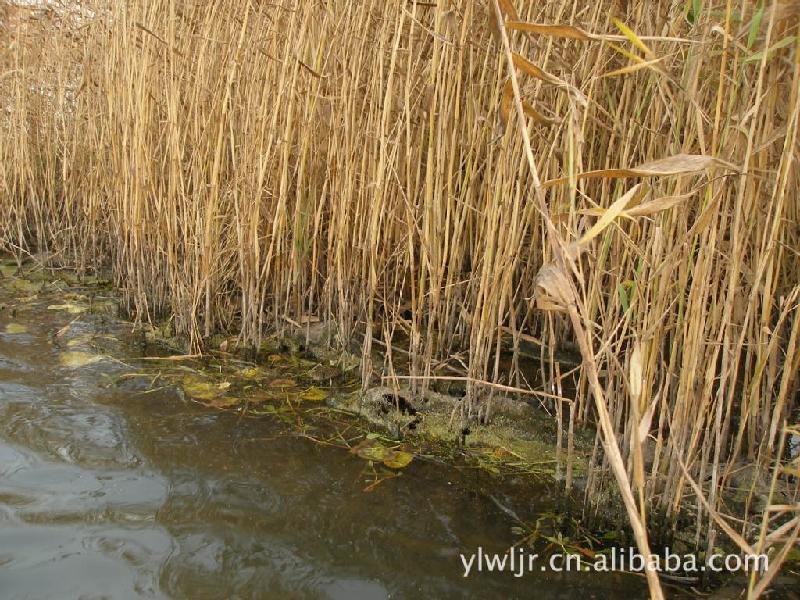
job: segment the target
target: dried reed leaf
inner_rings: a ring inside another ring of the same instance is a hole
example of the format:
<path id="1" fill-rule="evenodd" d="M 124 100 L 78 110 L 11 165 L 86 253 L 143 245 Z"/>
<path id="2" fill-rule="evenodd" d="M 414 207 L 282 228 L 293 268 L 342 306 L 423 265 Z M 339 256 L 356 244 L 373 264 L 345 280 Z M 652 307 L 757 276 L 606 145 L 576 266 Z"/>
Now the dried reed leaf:
<path id="1" fill-rule="evenodd" d="M 551 84 L 558 85 L 566 85 L 566 82 L 557 77 L 546 72 L 524 57 L 517 53 L 513 53 L 513 61 L 515 66 L 523 72 L 531 76 Z"/>
<path id="2" fill-rule="evenodd" d="M 636 63 L 641 63 L 646 61 L 644 59 L 638 55 L 633 53 L 618 45 L 613 43 L 608 43 L 608 46 L 624 56 L 628 58 L 632 61 Z"/>
<path id="3" fill-rule="evenodd" d="M 324 78 L 328 76 L 323 75 L 312 68 L 307 64 L 298 58 L 296 59 L 297 63 L 313 76 L 317 78 Z"/>
<path id="4" fill-rule="evenodd" d="M 507 80 L 503 92 L 503 96 L 501 102 L 501 117 L 505 125 L 508 121 L 514 101 L 514 96 L 513 87 L 510 80 Z M 531 105 L 523 100 L 522 104 L 524 113 L 528 116 L 532 118 L 538 123 L 544 125 L 553 125 L 555 121 L 541 114 Z"/>
<path id="5" fill-rule="evenodd" d="M 641 205 L 626 209 L 623 216 L 632 217 L 648 216 L 671 208 L 679 204 L 693 195 L 693 193 L 676 196 L 668 196 L 655 199 L 641 204 Z"/>
<path id="6" fill-rule="evenodd" d="M 651 60 L 639 62 L 603 74 L 599 77 L 611 77 L 633 73 L 644 69 L 651 68 L 663 61 L 663 57 Z"/>
<path id="7" fill-rule="evenodd" d="M 648 435 L 654 414 L 656 408 L 659 402 L 660 396 L 660 390 L 649 404 L 643 415 L 642 415 L 638 425 L 638 433 L 640 441 L 644 441 Z"/>
<path id="8" fill-rule="evenodd" d="M 632 402 L 638 404 L 639 399 L 643 388 L 643 366 L 641 344 L 637 339 L 631 353 L 629 365 L 629 377 L 628 381 L 629 391 Z"/>
<path id="9" fill-rule="evenodd" d="M 647 192 L 647 188 L 642 191 L 643 184 L 637 184 L 616 201 L 607 209 L 603 213 L 595 224 L 582 236 L 578 242 L 578 246 L 584 246 L 597 236 L 621 214 L 627 205 L 631 202 L 639 195 Z"/>
<path id="10" fill-rule="evenodd" d="M 524 73 L 547 83 L 564 88 L 576 102 L 582 106 L 587 106 L 588 102 L 583 93 L 574 86 L 562 79 L 545 71 L 524 57 L 517 53 L 512 53 L 514 65 Z"/>
<path id="11" fill-rule="evenodd" d="M 725 168 L 730 170 L 739 171 L 735 166 L 723 160 L 705 155 L 678 154 L 670 157 L 648 162 L 632 168 L 604 169 L 579 173 L 574 179 L 579 180 L 591 178 L 614 178 L 671 176 L 693 173 L 716 167 Z M 570 177 L 563 177 L 542 182 L 542 187 L 547 188 L 570 182 Z"/>
<path id="12" fill-rule="evenodd" d="M 705 155 L 678 154 L 673 156 L 644 163 L 632 169 L 638 176 L 646 177 L 651 176 L 664 176 L 684 174 L 697 172 L 714 167 L 721 167 L 733 170 L 738 170 L 735 166 L 727 162 L 717 158 Z"/>
<path id="13" fill-rule="evenodd" d="M 588 32 L 578 27 L 570 25 L 556 24 L 533 23 L 520 21 L 510 21 L 505 24 L 507 30 L 571 39 L 582 41 L 598 41 L 609 42 L 631 40 L 627 35 L 600 34 Z M 653 36 L 641 37 L 635 36 L 638 41 L 643 44 L 643 39 L 690 44 L 698 43 L 694 40 L 680 37 L 666 36 Z"/>
<path id="14" fill-rule="evenodd" d="M 535 296 L 535 304 L 538 309 L 545 312 L 565 312 L 566 308 L 555 301 L 545 293 L 541 292 Z"/>
<path id="15" fill-rule="evenodd" d="M 590 34 L 575 26 L 531 23 L 518 21 L 511 21 L 506 24 L 507 29 L 550 36 L 581 40 L 581 41 L 598 40 L 603 37 Z"/>
<path id="16" fill-rule="evenodd" d="M 645 202 L 637 206 L 635 198 L 629 203 L 627 208 L 620 213 L 620 217 L 631 218 L 649 216 L 673 207 L 679 204 L 694 195 L 694 192 L 676 196 L 668 196 Z M 599 208 L 581 209 L 578 213 L 592 216 L 601 216 L 605 213 L 605 209 Z"/>
<path id="17" fill-rule="evenodd" d="M 498 0 L 498 2 L 501 12 L 507 16 L 511 19 L 515 21 L 519 21 L 519 15 L 516 10 L 514 6 L 510 0 Z M 491 3 L 493 0 L 490 0 Z"/>
<path id="18" fill-rule="evenodd" d="M 654 58 L 655 56 L 651 49 L 623 22 L 615 18 L 611 19 L 616 27 L 637 47 L 649 58 Z"/>
<path id="19" fill-rule="evenodd" d="M 549 126 L 554 124 L 556 122 L 554 120 L 547 117 L 538 112 L 533 106 L 528 103 L 523 101 L 522 104 L 525 115 L 533 118 L 536 122 L 540 124 Z"/>
<path id="20" fill-rule="evenodd" d="M 507 81 L 504 87 L 503 94 L 501 100 L 500 112 L 502 121 L 504 125 L 508 123 L 514 98 L 513 91 L 510 81 Z M 510 88 L 511 92 L 509 93 Z"/>

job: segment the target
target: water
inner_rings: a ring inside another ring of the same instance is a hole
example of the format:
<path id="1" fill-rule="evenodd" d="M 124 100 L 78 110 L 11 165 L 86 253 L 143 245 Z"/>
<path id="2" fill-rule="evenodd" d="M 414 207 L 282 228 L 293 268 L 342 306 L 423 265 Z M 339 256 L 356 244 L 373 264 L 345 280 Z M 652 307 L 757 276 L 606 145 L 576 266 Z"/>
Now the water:
<path id="1" fill-rule="evenodd" d="M 646 598 L 643 579 L 628 575 L 532 573 L 518 579 L 509 574 L 482 574 L 464 578 L 459 552 L 472 553 L 479 547 L 500 552 L 515 542 L 515 520 L 500 505 L 529 520 L 554 505 L 544 488 L 532 496 L 525 480 L 503 485 L 477 471 L 416 460 L 397 477 L 365 493 L 365 461 L 340 449 L 323 446 L 288 432 L 285 425 L 272 417 L 246 418 L 197 406 L 170 389 L 147 393 L 142 382 L 110 387 L 108 377 L 131 369 L 111 360 L 76 369 L 62 366 L 58 355 L 67 349 L 56 332 L 77 317 L 47 308 L 47 298 L 19 302 L 19 294 L 0 290 L 0 302 L 19 307 L 14 317 L 9 306 L 0 312 L 0 333 L 11 321 L 28 329 L 26 333 L 0 334 L 0 596 L 2 600 L 184 598 L 188 599 L 283 598 L 377 599 L 382 598 Z M 69 335 L 106 332 L 124 338 L 124 326 L 89 315 L 78 315 Z M 120 342 L 117 357 L 132 349 Z"/>

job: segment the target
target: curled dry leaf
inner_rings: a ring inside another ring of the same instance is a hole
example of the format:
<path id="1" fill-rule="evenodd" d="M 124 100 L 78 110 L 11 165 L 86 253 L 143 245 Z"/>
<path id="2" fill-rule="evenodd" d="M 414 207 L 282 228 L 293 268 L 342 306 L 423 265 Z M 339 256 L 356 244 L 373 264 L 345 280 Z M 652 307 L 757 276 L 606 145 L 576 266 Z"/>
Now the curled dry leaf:
<path id="1" fill-rule="evenodd" d="M 550 262 L 541 267 L 536 277 L 535 283 L 537 291 L 535 297 L 537 307 L 543 310 L 564 311 L 568 305 L 574 301 L 572 287 L 568 276 L 563 267 L 554 262 Z"/>

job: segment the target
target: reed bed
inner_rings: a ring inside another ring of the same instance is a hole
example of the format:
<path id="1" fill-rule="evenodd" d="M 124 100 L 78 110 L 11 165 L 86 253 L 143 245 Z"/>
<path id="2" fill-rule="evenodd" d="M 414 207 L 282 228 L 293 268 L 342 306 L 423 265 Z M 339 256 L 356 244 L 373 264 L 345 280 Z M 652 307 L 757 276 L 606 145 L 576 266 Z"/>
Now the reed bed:
<path id="1" fill-rule="evenodd" d="M 110 265 L 133 315 L 142 321 L 167 316 L 197 349 L 216 331 L 233 332 L 256 347 L 265 333 L 317 318 L 335 325 L 334 346 L 361 342 L 364 386 L 394 371 L 394 349 L 411 357 L 407 369 L 418 389 L 455 370 L 469 379 L 468 394 L 454 422 L 486 421 L 495 395 L 517 389 L 563 397 L 551 404 L 567 466 L 575 429 L 597 425 L 598 442 L 586 493 L 589 507 L 620 496 L 643 533 L 655 513 L 677 526 L 679 515 L 692 515 L 697 549 L 711 549 L 723 537 L 765 548 L 798 538 L 797 481 L 788 464 L 786 424 L 797 418 L 800 278 L 797 137 L 800 81 L 797 2 L 549 2 L 329 0 L 302 2 L 136 0 L 2 8 L 0 180 L 0 238 L 4 249 L 86 269 Z M 789 496 L 769 507 L 755 476 L 743 506 L 726 501 L 743 471 L 765 474 L 766 489 L 789 488 Z M 542 362 L 539 374 L 521 368 L 520 348 L 535 341 Z M 581 351 L 582 367 L 571 371 L 558 360 L 564 347 Z M 769 581 L 754 574 L 750 592 L 756 596 Z"/>

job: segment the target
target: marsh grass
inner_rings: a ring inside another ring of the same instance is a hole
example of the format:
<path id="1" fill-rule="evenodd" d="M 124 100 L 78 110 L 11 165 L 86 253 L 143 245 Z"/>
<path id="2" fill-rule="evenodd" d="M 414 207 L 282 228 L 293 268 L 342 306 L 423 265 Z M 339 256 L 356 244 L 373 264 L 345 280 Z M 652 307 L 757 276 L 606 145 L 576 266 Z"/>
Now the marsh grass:
<path id="1" fill-rule="evenodd" d="M 5 250 L 86 268 L 109 264 L 133 314 L 142 321 L 168 314 L 196 350 L 218 329 L 258 346 L 264 333 L 318 318 L 335 326 L 334 345 L 363 339 L 363 385 L 395 372 L 392 357 L 404 353 L 413 387 L 423 391 L 439 376 L 464 376 L 468 395 L 455 417 L 459 424 L 490 418 L 494 396 L 524 389 L 552 410 L 562 434 L 557 453 L 570 455 L 575 428 L 598 425 L 598 446 L 586 493 L 590 505 L 619 492 L 642 543 L 650 513 L 694 515 L 697 549 L 712 549 L 723 531 L 774 546 L 797 537 L 797 477 L 781 470 L 787 452 L 783 431 L 796 413 L 800 285 L 797 142 L 800 77 L 796 2 L 682 3 L 480 2 L 463 0 L 273 2 L 138 0 L 75 9 L 69 2 L 32 10 L 2 4 L 3 53 L 0 68 L 0 239 Z M 754 481 L 743 505 L 729 501 L 739 471 L 749 465 L 777 474 L 763 487 Z M 520 347 L 536 341 L 544 389 L 519 365 Z M 583 366 L 573 370 L 558 359 L 564 347 L 580 349 Z M 769 489 L 781 492 L 773 507 L 757 500 Z M 562 388 L 575 386 L 575 398 L 563 398 Z"/>

